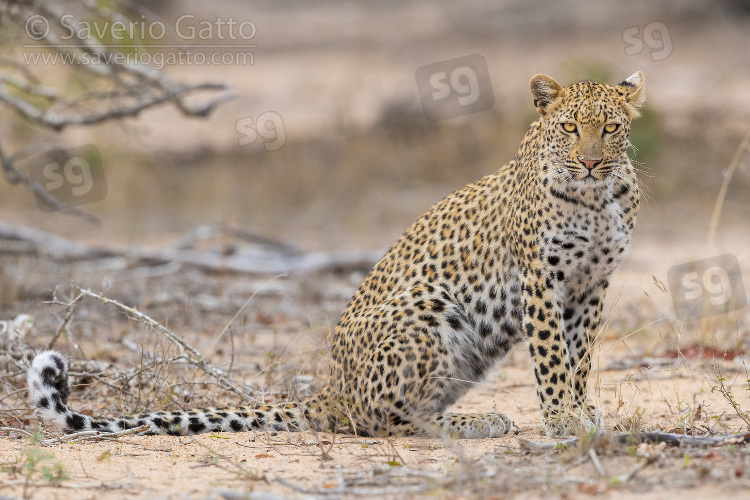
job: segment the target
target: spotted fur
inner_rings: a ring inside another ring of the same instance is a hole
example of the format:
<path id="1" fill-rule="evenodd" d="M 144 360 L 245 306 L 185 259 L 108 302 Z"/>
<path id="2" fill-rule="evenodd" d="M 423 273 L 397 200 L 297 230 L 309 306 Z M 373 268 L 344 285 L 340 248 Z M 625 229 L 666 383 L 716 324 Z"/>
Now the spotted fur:
<path id="1" fill-rule="evenodd" d="M 512 421 L 502 413 L 450 414 L 445 411 L 474 384 L 485 376 L 513 345 L 526 339 L 532 360 L 536 390 L 547 434 L 562 435 L 603 424 L 602 414 L 586 401 L 591 345 L 599 324 L 608 281 L 628 247 L 640 198 L 634 169 L 626 155 L 630 125 L 645 100 L 644 77 L 640 71 L 615 87 L 586 80 L 564 88 L 547 75 L 535 75 L 529 84 L 539 116 L 525 136 L 515 159 L 494 173 L 455 192 L 431 208 L 402 235 L 368 275 L 343 314 L 333 334 L 332 363 L 329 379 L 320 393 L 298 403 L 150 413 L 130 418 L 95 419 L 68 409 L 69 388 L 65 360 L 50 350 L 37 356 L 29 373 L 29 390 L 42 418 L 71 430 L 91 429 L 113 431 L 149 424 L 148 433 L 191 434 L 205 431 L 282 430 L 341 430 L 366 435 L 403 434 L 446 434 L 461 438 L 497 437 L 511 431 Z"/>

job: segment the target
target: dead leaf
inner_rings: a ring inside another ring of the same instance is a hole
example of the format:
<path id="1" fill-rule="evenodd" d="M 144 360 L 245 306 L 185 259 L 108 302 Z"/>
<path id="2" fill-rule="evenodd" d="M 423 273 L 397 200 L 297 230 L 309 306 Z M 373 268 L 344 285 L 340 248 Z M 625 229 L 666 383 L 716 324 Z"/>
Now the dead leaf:
<path id="1" fill-rule="evenodd" d="M 578 486 L 579 491 L 582 493 L 592 495 L 599 495 L 607 492 L 608 488 L 607 483 L 603 482 L 596 482 L 594 483 L 580 483 Z"/>
<path id="2" fill-rule="evenodd" d="M 711 461 L 719 462 L 724 460 L 724 457 L 718 453 L 713 450 L 710 450 L 703 458 L 704 460 Z"/>
<path id="3" fill-rule="evenodd" d="M 266 313 L 262 312 L 259 311 L 256 316 L 256 321 L 259 323 L 263 325 L 269 325 L 273 324 L 274 321 L 272 316 Z"/>

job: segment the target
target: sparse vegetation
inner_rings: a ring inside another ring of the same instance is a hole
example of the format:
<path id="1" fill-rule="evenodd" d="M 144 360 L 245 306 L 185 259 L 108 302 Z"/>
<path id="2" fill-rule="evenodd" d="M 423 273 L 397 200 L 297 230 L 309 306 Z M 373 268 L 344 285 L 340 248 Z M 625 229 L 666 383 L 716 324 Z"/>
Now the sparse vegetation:
<path id="1" fill-rule="evenodd" d="M 711 386 L 711 392 L 714 393 L 715 391 L 722 395 L 737 415 L 745 423 L 748 428 L 750 428 L 750 416 L 747 411 L 742 410 L 741 404 L 735 396 L 732 390 L 726 386 L 727 379 L 720 374 L 716 374 L 716 385 Z M 746 379 L 746 384 L 745 391 L 750 391 L 750 379 Z"/>
<path id="2" fill-rule="evenodd" d="M 0 465 L 0 472 L 12 476 L 22 476 L 21 480 L 16 482 L 20 485 L 22 499 L 31 499 L 35 490 L 46 485 L 53 486 L 58 486 L 70 478 L 63 464 L 55 460 L 55 455 L 47 449 L 40 446 L 43 436 L 41 432 L 33 432 L 29 438 L 30 444 L 21 451 L 13 462 L 7 462 Z"/>
<path id="3" fill-rule="evenodd" d="M 208 474 L 210 470 L 227 473 L 218 485 L 229 486 L 250 479 L 254 489 L 269 482 L 286 491 L 328 492 L 362 491 L 425 494 L 466 491 L 484 494 L 504 487 L 508 493 L 534 491 L 544 485 L 562 491 L 629 491 L 661 483 L 666 474 L 676 485 L 700 474 L 706 459 L 667 448 L 659 460 L 659 472 L 639 453 L 638 442 L 616 445 L 591 435 L 581 436 L 580 444 L 553 443 L 552 448 L 527 455 L 513 437 L 498 441 L 502 447 L 494 454 L 484 455 L 473 450 L 475 443 L 413 439 L 377 439 L 330 435 L 252 433 L 248 435 L 210 435 L 191 437 L 187 446 L 174 441 L 167 445 L 173 461 L 200 465 L 195 474 Z M 179 362 L 164 336 L 153 337 L 154 325 L 147 327 L 127 316 L 113 313 L 119 306 L 92 296 L 82 300 L 68 324 L 71 336 L 61 335 L 57 347 L 65 350 L 72 340 L 94 347 L 94 331 L 83 328 L 86 323 L 111 325 L 113 334 L 96 333 L 101 352 L 118 352 L 120 357 L 112 365 L 75 358 L 71 369 L 75 374 L 74 406 L 85 408 L 87 402 L 102 402 L 111 405 L 95 413 L 117 413 L 156 404 L 172 409 L 211 404 L 230 404 L 237 395 L 212 381 L 210 377 Z M 221 368 L 234 359 L 231 377 L 245 381 L 259 399 L 280 400 L 289 394 L 285 373 L 310 373 L 318 384 L 326 367 L 323 359 L 321 370 L 300 370 L 302 366 L 316 367 L 329 328 L 323 320 L 309 321 L 309 311 L 315 311 L 330 300 L 324 293 L 308 306 L 293 282 L 284 279 L 285 293 L 259 294 L 240 317 L 246 330 L 241 343 L 224 335 L 213 347 L 214 354 L 204 360 Z M 667 431 L 679 429 L 691 436 L 726 434 L 742 431 L 742 420 L 723 420 L 713 413 L 729 402 L 721 395 L 721 383 L 730 394 L 738 388 L 727 380 L 718 380 L 713 394 L 696 375 L 721 366 L 726 370 L 736 369 L 721 358 L 707 365 L 699 359 L 682 359 L 689 369 L 673 366 L 666 373 L 641 371 L 637 365 L 626 372 L 605 370 L 596 394 L 601 401 L 613 397 L 607 381 L 614 377 L 625 382 L 617 393 L 620 409 L 608 416 L 613 431 L 635 435 L 655 428 Z M 186 332 L 185 341 L 204 350 L 217 335 L 195 334 L 195 325 L 213 323 L 213 332 L 220 332 L 235 312 L 229 309 L 202 315 L 179 303 L 149 302 L 136 309 L 151 318 L 174 317 L 178 310 L 182 319 L 169 330 L 174 333 Z M 525 359 L 520 352 L 487 387 L 505 388 L 493 396 L 499 409 L 533 396 L 533 386 L 517 386 L 525 369 Z M 90 444 L 97 449 L 85 465 L 86 470 L 100 464 L 115 469 L 142 441 L 121 437 L 116 453 L 108 442 Z M 285 465 L 295 461 L 342 466 L 345 479 L 295 480 L 284 473 Z M 46 460 L 35 451 L 18 454 L 35 465 L 34 477 L 43 484 L 65 483 L 65 470 L 53 467 L 60 459 Z M 38 328 L 56 332 L 69 300 L 61 297 L 46 307 L 56 308 L 60 319 L 42 313 L 30 339 L 44 340 Z M 16 391 L 24 372 L 19 369 L 7 381 L 4 415 L 24 416 L 11 408 L 23 408 L 22 394 Z M 609 360 L 628 355 L 609 327 L 601 336 Z M 245 301 L 230 292 L 247 278 L 222 279 L 225 301 L 240 304 Z M 115 283 L 107 292 L 107 296 L 138 297 L 139 291 L 132 281 L 125 286 Z M 522 437 L 538 439 L 539 423 L 533 414 L 521 421 Z M 338 284 L 351 282 L 346 275 L 310 275 L 308 279 Z M 307 332 L 309 346 L 290 346 L 283 338 L 297 339 L 313 322 L 318 330 Z M 438 478 L 426 468 L 433 461 L 424 457 L 436 456 L 447 472 Z M 556 472 L 543 464 L 552 456 L 558 456 L 567 472 Z M 731 475 L 738 465 L 716 459 L 711 466 Z M 220 277 L 202 274 L 202 290 L 213 290 Z M 745 444 L 732 444 L 741 463 L 747 458 Z M 298 310 L 276 309 L 289 300 L 300 300 Z M 633 350 L 648 337 L 629 337 L 628 347 Z M 18 345 L 9 345 L 2 355 L 11 357 Z M 143 395 L 170 393 L 168 401 Z M 138 286 L 154 287 L 154 279 L 143 279 Z M 156 287 L 165 288 L 172 275 L 166 275 Z M 528 478 L 544 469 L 544 481 Z M 685 387 L 670 395 L 667 389 L 675 384 Z M 332 300 L 329 314 L 333 315 L 338 304 Z M 648 392 L 655 396 L 651 402 L 642 396 Z M 267 313 L 279 318 L 270 325 Z M 137 351 L 126 348 L 133 343 L 141 346 Z M 629 393 L 642 395 L 638 400 L 629 399 Z M 270 370 L 282 370 L 269 380 Z M 584 476 L 585 483 L 570 482 Z M 6 464 L 3 474 L 12 473 Z M 105 360 L 100 354 L 87 354 Z M 661 384 L 664 392 L 654 390 Z"/>
<path id="4" fill-rule="evenodd" d="M 646 53 L 625 57 L 620 42 L 624 16 L 609 16 L 611 25 L 591 27 L 585 17 L 576 18 L 577 35 L 561 41 L 554 14 L 542 27 L 526 25 L 522 2 L 475 4 L 481 16 L 440 3 L 413 37 L 396 24 L 384 39 L 381 14 L 391 7 L 344 9 L 323 1 L 319 23 L 294 23 L 286 6 L 260 2 L 257 12 L 267 14 L 256 67 L 232 68 L 237 99 L 199 129 L 203 142 L 176 126 L 174 110 L 156 110 L 95 135 L 72 129 L 64 141 L 93 141 L 103 153 L 110 190 L 106 200 L 82 208 L 102 218 L 98 227 L 38 211 L 29 190 L 13 189 L 0 178 L 0 394 L 0 495 L 21 498 L 249 497 L 254 492 L 282 497 L 559 498 L 654 495 L 734 497 L 745 492 L 750 480 L 750 381 L 744 359 L 750 347 L 749 309 L 688 324 L 675 319 L 664 273 L 681 259 L 708 256 L 704 236 L 709 231 L 717 252 L 735 251 L 747 270 L 748 169 L 746 77 L 741 69 L 747 18 L 732 15 L 732 23 L 711 18 L 692 1 L 691 13 L 663 17 L 674 29 L 675 55 L 657 62 Z M 328 337 L 348 299 L 369 269 L 364 264 L 307 273 L 238 273 L 127 254 L 71 258 L 9 234 L 5 220 L 40 228 L 98 247 L 178 249 L 177 240 L 201 223 L 223 228 L 198 244 L 221 257 L 270 251 L 238 238 L 229 228 L 240 227 L 287 244 L 288 253 L 345 248 L 384 249 L 427 207 L 454 189 L 492 171 L 512 157 L 529 122 L 537 118 L 525 89 L 514 95 L 508 82 L 524 83 L 536 71 L 558 74 L 568 81 L 589 78 L 611 82 L 624 68 L 643 69 L 655 93 L 630 135 L 648 201 L 637 225 L 632 254 L 612 283 L 606 324 L 597 335 L 591 396 L 605 412 L 609 435 L 582 435 L 577 442 L 553 441 L 543 436 L 526 352 L 520 349 L 458 405 L 462 411 L 482 411 L 493 405 L 513 416 L 522 432 L 498 440 L 466 441 L 285 432 L 202 435 L 188 438 L 84 435 L 60 440 L 54 429 L 31 432 L 39 425 L 26 398 L 24 377 L 32 352 L 52 345 L 72 358 L 73 406 L 95 415 L 134 415 L 146 409 L 179 409 L 303 397 L 319 388 L 328 370 Z M 491 111 L 436 124 L 425 121 L 410 80 L 417 65 L 451 57 L 456 46 L 484 53 L 490 66 L 497 103 Z M 273 153 L 236 147 L 233 123 L 272 99 L 288 125 L 288 145 Z M 8 155 L 52 134 L 7 112 L 1 143 Z M 62 83 L 63 97 L 100 81 L 60 78 L 53 68 L 44 68 L 42 82 Z M 9 339 L 2 327 L 24 312 L 38 321 L 24 339 Z M 661 448 L 636 438 L 646 432 L 672 434 L 692 444 Z M 348 33 L 356 10 L 372 27 L 338 45 L 329 33 Z M 514 55 L 504 48 L 517 29 L 535 36 L 535 43 Z M 201 356 L 186 358 L 158 326 L 180 337 Z M 333 87 L 337 98 L 302 106 L 295 96 L 322 95 Z M 190 82 L 214 80 L 203 68 L 182 68 Z M 641 23 L 660 18 L 660 1 L 637 16 Z M 71 282 L 132 309 L 80 294 Z M 26 78 L 27 72 L 4 61 L 3 73 Z M 265 72 L 270 67 L 288 72 L 287 83 Z M 331 68 L 353 60 L 351 76 Z M 91 102 L 75 102 L 85 113 L 97 109 Z M 347 29 L 319 29 L 326 19 Z M 232 73 L 214 66 L 219 80 Z M 276 31 L 293 25 L 294 36 Z M 29 95 L 14 87 L 11 98 Z M 106 10 L 111 1 L 90 4 Z M 615 442 L 612 432 L 630 435 Z M 23 171 L 23 157 L 11 162 Z M 142 313 L 159 325 L 143 322 Z"/>

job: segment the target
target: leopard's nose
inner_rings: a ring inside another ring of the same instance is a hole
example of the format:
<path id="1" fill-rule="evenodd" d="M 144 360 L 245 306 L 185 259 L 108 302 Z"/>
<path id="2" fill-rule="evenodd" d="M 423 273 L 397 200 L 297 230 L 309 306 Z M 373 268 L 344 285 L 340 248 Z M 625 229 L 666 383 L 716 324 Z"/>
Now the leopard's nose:
<path id="1" fill-rule="evenodd" d="M 578 157 L 579 162 L 583 164 L 588 170 L 593 170 L 600 162 L 601 164 L 602 159 L 593 160 L 589 159 L 585 159 L 580 157 Z"/>

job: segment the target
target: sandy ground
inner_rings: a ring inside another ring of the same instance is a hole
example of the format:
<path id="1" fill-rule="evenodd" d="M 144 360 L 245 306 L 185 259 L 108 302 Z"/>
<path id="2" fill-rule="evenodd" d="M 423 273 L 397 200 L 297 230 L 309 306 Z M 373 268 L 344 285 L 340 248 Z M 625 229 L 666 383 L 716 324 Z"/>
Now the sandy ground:
<path id="1" fill-rule="evenodd" d="M 519 438 L 550 442 L 542 433 L 528 358 L 518 349 L 490 381 L 474 390 L 457 405 L 455 410 L 474 411 L 488 410 L 495 406 L 513 416 L 521 430 L 520 434 L 503 438 L 453 442 L 422 438 L 373 439 L 352 436 L 304 433 L 271 435 L 256 432 L 188 437 L 130 437 L 94 443 L 67 443 L 45 449 L 54 454 L 53 462 L 62 464 L 69 478 L 59 487 L 50 487 L 36 475 L 27 486 L 23 473 L 16 468 L 30 445 L 26 437 L 0 437 L 1 493 L 12 497 L 51 498 L 215 498 L 223 495 L 272 493 L 284 497 L 302 497 L 308 494 L 358 496 L 366 493 L 385 498 L 411 497 L 460 498 L 469 493 L 484 497 L 567 498 L 593 493 L 616 498 L 677 498 L 687 486 L 693 494 L 710 490 L 713 498 L 731 498 L 748 487 L 747 455 L 742 451 L 687 449 L 673 451 L 620 487 L 611 479 L 628 472 L 640 459 L 625 452 L 599 449 L 606 476 L 600 476 L 590 461 L 562 453 L 531 454 L 520 449 Z M 597 381 L 600 404 L 610 415 L 609 426 L 635 411 L 642 411 L 646 428 L 672 430 L 686 421 L 686 402 L 693 410 L 695 401 L 703 405 L 704 412 L 694 425 L 708 424 L 718 433 L 739 429 L 739 422 L 718 394 L 711 394 L 707 366 L 695 361 L 682 368 L 606 370 L 593 374 L 592 383 Z M 599 366 L 630 357 L 625 348 L 611 349 L 597 358 Z M 508 489 L 501 493 L 490 488 L 493 482 Z"/>
<path id="2" fill-rule="evenodd" d="M 744 446 L 669 449 L 631 478 L 622 479 L 642 461 L 632 447 L 602 444 L 595 447 L 601 471 L 594 464 L 586 448 L 533 453 L 520 447 L 520 439 L 550 442 L 543 434 L 527 350 L 518 345 L 485 382 L 478 385 L 454 407 L 454 411 L 504 411 L 512 417 L 522 432 L 503 438 L 454 442 L 423 438 L 377 439 L 338 435 L 244 433 L 183 438 L 130 436 L 96 443 L 66 443 L 43 449 L 53 455 L 30 471 L 24 468 L 38 448 L 18 432 L 0 433 L 0 494 L 15 498 L 171 498 L 301 498 L 305 497 L 450 498 L 578 498 L 595 495 L 605 498 L 679 498 L 710 494 L 712 498 L 733 498 L 750 487 L 750 454 Z M 650 215 L 647 209 L 630 254 L 613 278 L 604 313 L 610 322 L 602 333 L 589 385 L 589 394 L 605 412 L 608 431 L 630 429 L 729 434 L 748 429 L 724 398 L 712 388 L 721 374 L 743 408 L 748 408 L 747 373 L 742 354 L 750 338 L 747 311 L 684 324 L 675 319 L 670 294 L 660 289 L 670 266 L 723 252 L 734 252 L 742 262 L 744 276 L 750 276 L 747 235 L 740 226 L 723 228 L 717 250 L 705 247 L 704 220 L 678 229 Z M 254 290 L 269 289 L 254 299 L 240 332 L 252 336 L 233 347 L 244 364 L 256 363 L 260 380 L 265 369 L 264 354 L 276 347 L 293 366 L 307 360 L 306 371 L 311 372 L 310 353 L 324 345 L 328 329 L 362 278 L 361 270 L 343 274 L 299 276 L 269 282 L 269 277 L 216 276 L 185 269 L 160 278 L 136 278 L 147 267 L 129 269 L 130 277 L 112 281 L 107 292 L 172 325 L 205 353 L 212 351 L 215 336 Z M 83 262 L 57 262 L 35 255 L 5 262 L 5 279 L 16 300 L 38 316 L 40 322 L 30 341 L 40 348 L 57 328 L 56 315 L 39 305 L 56 281 L 69 278 L 96 286 L 106 273 Z M 116 357 L 125 339 L 153 349 L 153 339 L 139 335 L 137 327 L 100 306 L 75 319 L 74 330 L 89 357 L 112 362 L 119 371 L 133 365 L 133 356 Z M 75 392 L 73 406 L 104 414 L 117 413 L 120 400 L 102 384 L 93 384 L 91 393 Z M 67 478 L 56 486 L 44 479 L 43 468 L 60 464 Z M 178 309 L 160 309 L 159 302 L 184 295 L 186 299 Z M 156 394 L 146 408 L 160 409 L 163 394 Z M 72 351 L 74 346 L 61 340 L 60 350 Z M 325 356 L 316 368 L 325 374 Z M 22 409 L 1 416 L 30 414 Z M 36 421 L 30 419 L 27 428 L 32 431 Z M 221 349 L 230 349 L 225 336 Z"/>
<path id="3" fill-rule="evenodd" d="M 43 449 L 52 454 L 27 481 L 23 466 L 34 447 L 27 437 L 12 432 L 0 435 L 0 494 L 15 498 L 94 499 L 125 498 L 301 498 L 305 497 L 450 498 L 579 498 L 593 495 L 605 498 L 684 498 L 688 491 L 691 497 L 733 498 L 750 486 L 750 453 L 742 446 L 667 449 L 656 461 L 625 481 L 620 480 L 642 460 L 629 448 L 619 445 L 597 445 L 596 450 L 604 475 L 594 465 L 586 448 L 536 453 L 521 448 L 521 439 L 551 443 L 543 434 L 528 355 L 524 347 L 519 345 L 497 368 L 492 376 L 462 399 L 453 409 L 466 412 L 501 410 L 512 416 L 521 433 L 497 439 L 451 441 L 423 438 L 376 439 L 345 435 L 253 432 L 176 438 L 128 436 L 114 441 L 65 443 Z M 629 257 L 615 277 L 607 308 L 611 323 L 603 333 L 590 380 L 590 394 L 607 415 L 607 429 L 620 431 L 629 426 L 641 430 L 712 432 L 716 435 L 735 433 L 748 428 L 713 387 L 719 374 L 727 378 L 740 404 L 747 405 L 745 359 L 731 348 L 745 345 L 750 335 L 745 314 L 677 326 L 670 317 L 669 295 L 661 294 L 649 270 L 671 265 L 670 259 L 697 257 L 688 250 L 664 260 L 667 253 L 652 233 Z M 274 334 L 275 343 L 305 348 L 298 338 L 301 326 L 291 322 Z M 60 463 L 67 478 L 55 487 L 43 478 L 42 467 Z M 111 394 L 108 402 L 90 400 L 84 407 L 112 409 Z M 321 294 L 318 308 L 337 308 L 341 298 L 331 306 Z M 711 352 L 712 342 L 729 352 L 723 361 L 721 352 Z M 253 345 L 258 348 L 267 342 L 260 331 Z M 701 332 L 709 332 L 703 343 L 705 358 L 696 349 L 703 338 Z M 334 290 L 327 281 L 315 278 L 323 289 Z M 675 346 L 681 347 L 684 357 L 673 358 Z M 739 239 L 728 244 L 735 249 L 744 243 Z M 286 304 L 284 297 L 276 297 L 270 302 Z"/>

